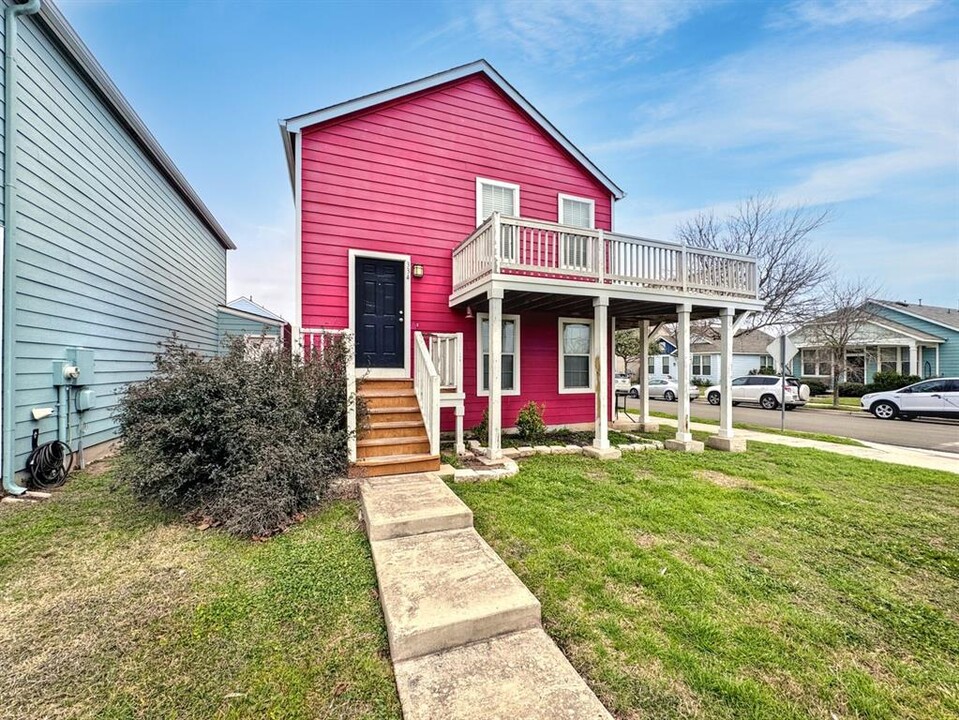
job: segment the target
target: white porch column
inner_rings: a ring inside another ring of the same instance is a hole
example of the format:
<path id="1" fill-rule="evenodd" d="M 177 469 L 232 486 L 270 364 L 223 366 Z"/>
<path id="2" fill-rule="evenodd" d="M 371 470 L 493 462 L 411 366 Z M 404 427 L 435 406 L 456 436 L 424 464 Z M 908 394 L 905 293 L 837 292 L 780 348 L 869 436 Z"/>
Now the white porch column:
<path id="1" fill-rule="evenodd" d="M 461 400 L 459 405 L 454 406 L 455 418 L 455 450 L 457 454 L 462 454 L 466 452 L 464 437 L 464 421 L 465 407 Z"/>
<path id="2" fill-rule="evenodd" d="M 936 343 L 935 348 L 935 375 L 936 377 L 940 376 L 940 345 Z"/>
<path id="3" fill-rule="evenodd" d="M 593 333 L 596 386 L 596 414 L 593 446 L 604 451 L 610 447 L 608 436 L 609 414 L 609 360 L 608 307 L 609 301 L 607 296 L 593 299 L 594 313 Z"/>
<path id="4" fill-rule="evenodd" d="M 648 350 L 650 338 L 649 337 L 649 328 L 650 324 L 648 320 L 643 320 L 641 324 L 641 335 L 643 339 L 644 347 L 643 358 L 640 369 L 638 378 L 641 389 L 639 400 L 639 411 L 640 417 L 639 422 L 644 425 L 650 422 L 649 387 Z"/>
<path id="5" fill-rule="evenodd" d="M 703 443 L 693 441 L 690 429 L 690 410 L 689 387 L 691 375 L 690 333 L 691 311 L 691 304 L 687 303 L 677 305 L 678 380 L 677 401 L 678 405 L 677 420 L 677 429 L 675 439 L 666 441 L 665 445 L 666 449 L 690 452 L 702 451 Z"/>
<path id="6" fill-rule="evenodd" d="M 489 384 L 488 411 L 488 458 L 497 460 L 501 455 L 502 413 L 502 311 L 503 293 L 502 289 L 492 288 L 489 294 Z"/>
<path id="7" fill-rule="evenodd" d="M 910 374 L 921 375 L 921 370 L 919 370 L 918 357 L 919 357 L 917 343 L 913 341 L 909 347 L 910 370 Z"/>
<path id="8" fill-rule="evenodd" d="M 727 451 L 742 451 L 746 449 L 746 444 L 744 439 L 734 437 L 732 412 L 732 389 L 731 391 L 734 327 L 733 318 L 734 312 L 733 308 L 722 308 L 720 312 L 720 343 L 721 347 L 720 366 L 720 423 L 717 435 L 709 437 L 706 442 L 710 447 Z"/>

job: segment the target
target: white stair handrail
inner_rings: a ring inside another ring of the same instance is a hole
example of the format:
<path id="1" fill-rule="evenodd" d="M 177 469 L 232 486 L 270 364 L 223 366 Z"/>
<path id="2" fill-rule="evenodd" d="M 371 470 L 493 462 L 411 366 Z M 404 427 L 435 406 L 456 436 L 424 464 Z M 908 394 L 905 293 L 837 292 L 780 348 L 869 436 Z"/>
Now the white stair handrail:
<path id="1" fill-rule="evenodd" d="M 414 365 L 414 389 L 424 422 L 430 446 L 430 455 L 439 455 L 440 423 L 440 377 L 434 365 L 422 332 L 416 331 L 414 335 L 415 356 Z"/>

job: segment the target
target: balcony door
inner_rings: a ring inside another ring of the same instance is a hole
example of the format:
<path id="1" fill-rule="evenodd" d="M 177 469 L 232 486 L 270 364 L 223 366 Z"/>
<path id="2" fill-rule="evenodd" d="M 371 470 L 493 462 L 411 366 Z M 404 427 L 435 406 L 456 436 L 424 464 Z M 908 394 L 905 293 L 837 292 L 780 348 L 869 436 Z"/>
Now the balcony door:
<path id="1" fill-rule="evenodd" d="M 403 369 L 406 363 L 406 320 L 405 316 L 406 300 L 406 266 L 405 261 L 375 257 L 355 257 L 354 326 L 356 334 L 356 365 L 361 368 L 380 369 Z"/>

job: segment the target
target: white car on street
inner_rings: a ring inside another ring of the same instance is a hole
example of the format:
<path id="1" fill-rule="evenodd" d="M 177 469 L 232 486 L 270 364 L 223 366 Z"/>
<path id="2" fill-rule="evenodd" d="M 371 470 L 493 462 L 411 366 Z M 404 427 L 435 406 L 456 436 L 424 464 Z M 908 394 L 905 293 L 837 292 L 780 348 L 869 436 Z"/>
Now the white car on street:
<path id="1" fill-rule="evenodd" d="M 732 405 L 743 403 L 756 403 L 765 409 L 774 410 L 784 403 L 787 411 L 805 405 L 811 395 L 808 385 L 802 384 L 797 378 L 785 377 L 785 386 L 783 390 L 783 378 L 778 376 L 760 375 L 750 375 L 732 379 Z M 706 400 L 713 405 L 720 405 L 720 386 L 714 385 L 706 389 Z"/>
<path id="2" fill-rule="evenodd" d="M 866 394 L 861 399 L 862 409 L 869 411 L 879 419 L 886 420 L 898 418 L 906 420 L 921 416 L 959 419 L 959 378 L 937 378 L 919 382 L 897 390 Z"/>
<path id="3" fill-rule="evenodd" d="M 678 382 L 670 378 L 649 379 L 649 397 L 652 399 L 662 399 L 671 402 L 677 400 L 679 393 L 679 389 Z M 642 385 L 636 384 L 629 389 L 629 396 L 637 399 L 642 391 Z M 700 394 L 699 388 L 691 384 L 688 389 L 689 398 L 692 400 L 698 398 Z"/>
<path id="4" fill-rule="evenodd" d="M 625 373 L 616 373 L 614 379 L 614 388 L 617 393 L 628 393 L 631 387 L 629 375 Z"/>

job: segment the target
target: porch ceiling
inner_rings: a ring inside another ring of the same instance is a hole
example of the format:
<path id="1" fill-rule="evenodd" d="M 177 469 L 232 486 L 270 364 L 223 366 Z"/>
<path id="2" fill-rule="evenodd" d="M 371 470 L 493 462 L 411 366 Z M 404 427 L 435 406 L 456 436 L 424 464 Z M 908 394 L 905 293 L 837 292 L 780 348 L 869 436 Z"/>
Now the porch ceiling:
<path id="1" fill-rule="evenodd" d="M 505 290 L 503 302 L 503 312 L 509 314 L 520 314 L 533 312 L 574 317 L 592 317 L 594 312 L 593 305 L 593 298 L 589 296 L 517 291 Z M 655 302 L 610 298 L 609 315 L 616 318 L 616 329 L 626 329 L 637 327 L 644 320 L 655 322 L 676 322 L 676 302 Z M 692 319 L 700 319 L 718 317 L 719 308 L 692 305 Z M 488 301 L 485 295 L 468 303 L 475 311 L 484 312 L 488 310 Z"/>

